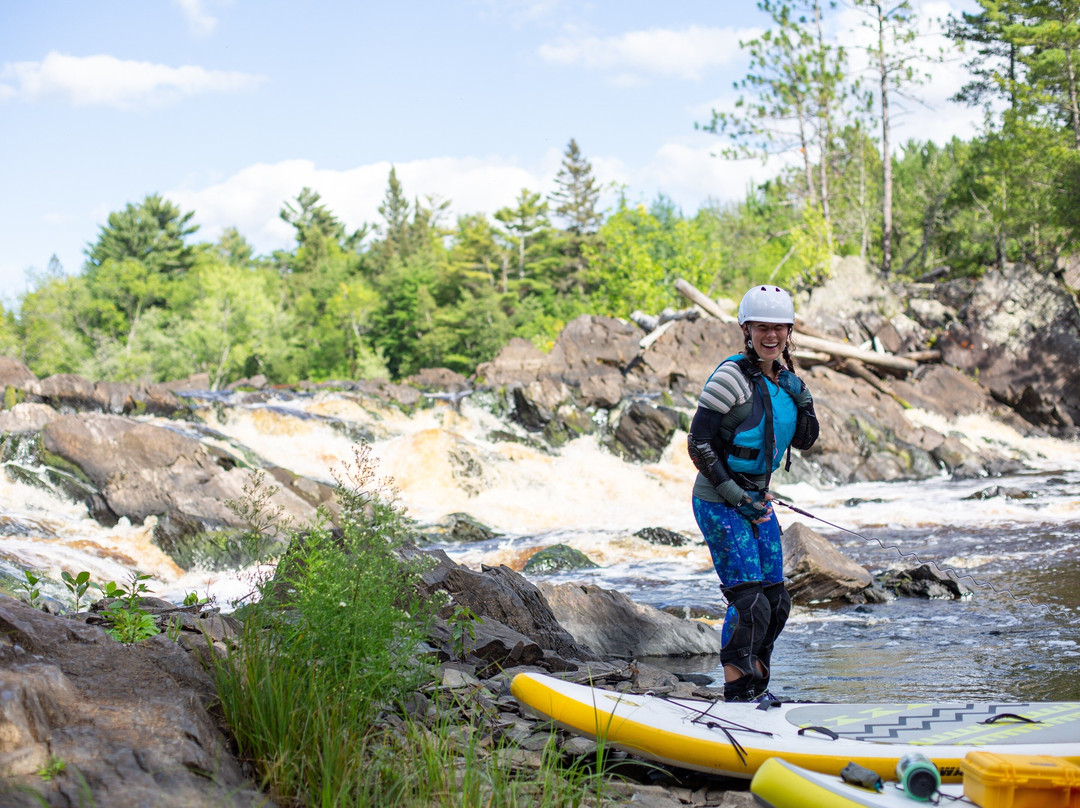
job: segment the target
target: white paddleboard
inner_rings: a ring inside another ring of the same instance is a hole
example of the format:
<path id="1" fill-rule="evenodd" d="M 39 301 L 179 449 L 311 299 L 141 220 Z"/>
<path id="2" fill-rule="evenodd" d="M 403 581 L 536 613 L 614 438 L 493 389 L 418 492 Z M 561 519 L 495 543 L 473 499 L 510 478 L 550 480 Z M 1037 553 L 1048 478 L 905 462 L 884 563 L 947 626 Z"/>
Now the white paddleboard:
<path id="1" fill-rule="evenodd" d="M 758 705 L 626 694 L 567 682 L 553 676 L 520 672 L 511 683 L 512 694 L 531 711 L 572 732 L 592 738 L 647 759 L 684 768 L 749 780 L 768 758 L 777 757 L 811 771 L 837 775 L 849 760 L 874 771 L 885 779 L 895 778 L 895 765 L 902 755 L 916 750 L 934 761 L 945 783 L 961 781 L 960 762 L 969 751 L 980 750 L 1011 754 L 1052 755 L 1080 764 L 1080 702 L 1013 703 L 971 702 L 900 704 L 812 704 L 786 703 L 764 710 Z"/>

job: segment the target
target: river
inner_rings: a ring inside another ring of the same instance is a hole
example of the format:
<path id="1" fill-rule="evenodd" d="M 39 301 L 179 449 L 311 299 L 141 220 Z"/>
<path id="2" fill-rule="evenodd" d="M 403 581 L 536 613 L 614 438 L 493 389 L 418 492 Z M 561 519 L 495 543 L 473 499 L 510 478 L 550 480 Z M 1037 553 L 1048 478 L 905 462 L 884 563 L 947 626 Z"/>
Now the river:
<path id="1" fill-rule="evenodd" d="M 943 477 L 918 482 L 853 484 L 823 489 L 779 477 L 773 487 L 787 501 L 864 539 L 780 507 L 782 526 L 801 521 L 829 538 L 848 556 L 876 572 L 902 562 L 892 545 L 987 584 L 961 600 L 898 599 L 885 604 L 796 607 L 774 654 L 773 689 L 785 698 L 837 701 L 903 701 L 937 699 L 1080 700 L 1080 444 L 1026 436 L 980 415 L 949 423 L 921 411 L 908 411 L 915 421 L 1023 459 L 1026 472 L 1007 478 L 956 481 Z M 722 614 L 719 586 L 688 504 L 694 474 L 680 433 L 657 463 L 624 463 L 601 446 L 596 435 L 578 438 L 555 452 L 528 441 L 506 439 L 513 426 L 491 413 L 491 401 L 464 399 L 459 409 L 440 401 L 409 415 L 348 393 L 325 391 L 301 394 L 192 394 L 195 428 L 216 444 L 327 482 L 351 458 L 356 440 L 366 440 L 406 511 L 422 525 L 438 523 L 451 513 L 466 512 L 500 534 L 487 542 L 443 546 L 456 561 L 473 566 L 504 563 L 517 569 L 537 547 L 563 542 L 587 554 L 599 568 L 547 576 L 548 581 L 586 580 L 656 607 L 702 605 Z M 212 572 L 180 569 L 152 543 L 153 522 L 104 528 L 89 518 L 84 505 L 0 474 L 0 571 L 19 576 L 29 567 L 59 581 L 60 571 L 88 570 L 95 581 L 120 580 L 134 567 L 150 575 L 153 594 L 177 601 L 193 590 L 225 604 L 249 591 L 245 571 Z M 696 541 L 678 548 L 652 544 L 632 535 L 647 526 L 682 532 Z M 671 669 L 721 677 L 718 658 L 694 657 L 657 661 Z M 1026 498 L 978 495 L 996 486 L 1024 491 Z M 66 601 L 63 588 L 49 583 L 45 593 Z"/>

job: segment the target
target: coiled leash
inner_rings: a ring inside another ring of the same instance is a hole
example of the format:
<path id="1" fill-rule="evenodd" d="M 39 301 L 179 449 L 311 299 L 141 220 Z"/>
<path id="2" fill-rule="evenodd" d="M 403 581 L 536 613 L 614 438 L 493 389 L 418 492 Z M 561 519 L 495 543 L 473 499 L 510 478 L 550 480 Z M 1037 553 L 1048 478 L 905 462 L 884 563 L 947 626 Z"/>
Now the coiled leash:
<path id="1" fill-rule="evenodd" d="M 999 595 L 1007 595 L 1015 601 L 1036 609 L 1044 609 L 1048 615 L 1060 618 L 1071 624 L 1080 623 L 1080 618 L 1071 619 L 1068 611 L 1064 609 L 1056 609 L 1045 603 L 1036 603 L 1027 596 L 1018 596 L 1007 588 L 997 586 L 991 581 L 975 579 L 972 575 L 966 573 L 962 574 L 949 567 L 943 567 L 933 560 L 924 560 L 915 551 L 905 552 L 895 545 L 887 545 L 877 538 L 868 536 L 829 521 L 779 499 L 772 499 L 773 503 L 781 505 L 798 514 L 817 521 L 870 543 L 875 544 L 884 550 L 894 550 L 900 557 L 913 559 L 920 564 L 927 565 L 944 575 L 950 576 L 956 581 L 967 580 L 978 587 L 990 590 Z"/>

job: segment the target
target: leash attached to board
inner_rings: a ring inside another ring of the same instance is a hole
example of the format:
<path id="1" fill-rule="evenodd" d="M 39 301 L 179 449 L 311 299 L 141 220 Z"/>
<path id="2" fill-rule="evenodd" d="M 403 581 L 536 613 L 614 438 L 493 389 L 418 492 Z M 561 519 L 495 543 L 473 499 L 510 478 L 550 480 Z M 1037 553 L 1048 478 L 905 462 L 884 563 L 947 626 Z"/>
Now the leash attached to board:
<path id="1" fill-rule="evenodd" d="M 1065 610 L 1057 610 L 1044 603 L 1035 603 L 1027 596 L 1018 596 L 1006 588 L 1000 588 L 990 581 L 979 581 L 969 574 L 961 574 L 949 567 L 942 567 L 932 560 L 924 560 L 915 552 L 905 552 L 896 545 L 887 545 L 875 537 L 870 537 L 822 518 L 782 500 L 774 498 L 773 502 L 801 515 L 819 522 L 868 542 L 873 543 L 885 550 L 893 550 L 903 558 L 911 558 L 921 564 L 930 566 L 942 574 L 952 577 L 955 581 L 968 580 L 978 587 L 990 590 L 997 594 L 1007 595 L 1018 603 L 1024 603 L 1033 608 L 1046 610 L 1047 614 L 1064 619 L 1070 623 L 1080 622 L 1080 619 L 1070 619 L 1070 615 Z"/>

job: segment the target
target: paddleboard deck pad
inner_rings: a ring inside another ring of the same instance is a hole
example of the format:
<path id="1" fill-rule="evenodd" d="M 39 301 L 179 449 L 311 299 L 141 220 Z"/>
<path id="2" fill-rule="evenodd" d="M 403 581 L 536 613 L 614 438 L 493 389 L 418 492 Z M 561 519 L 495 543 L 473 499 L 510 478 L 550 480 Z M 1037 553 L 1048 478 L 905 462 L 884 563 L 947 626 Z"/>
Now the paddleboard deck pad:
<path id="1" fill-rule="evenodd" d="M 1080 764 L 1080 702 L 1010 703 L 814 704 L 784 703 L 772 706 L 629 694 L 577 684 L 539 673 L 518 673 L 511 683 L 511 694 L 529 710 L 565 729 L 656 762 L 731 777 L 750 779 L 768 758 L 777 757 L 808 770 L 837 776 L 849 760 L 876 772 L 885 779 L 895 778 L 895 763 L 907 752 L 918 751 L 930 758 L 940 770 L 943 782 L 960 782 L 960 763 L 968 752 L 978 749 L 1010 754 L 1052 755 Z"/>
<path id="2" fill-rule="evenodd" d="M 778 758 L 772 758 L 764 763 L 753 777 L 750 787 L 757 804 L 765 808 L 912 808 L 919 805 L 933 805 L 933 801 L 916 801 L 899 788 L 897 782 L 886 782 L 880 792 L 844 782 L 839 776 L 814 772 L 794 765 Z M 963 785 L 955 783 L 941 785 L 940 796 L 956 800 L 963 796 Z M 948 799 L 940 799 L 939 805 L 952 804 Z"/>

